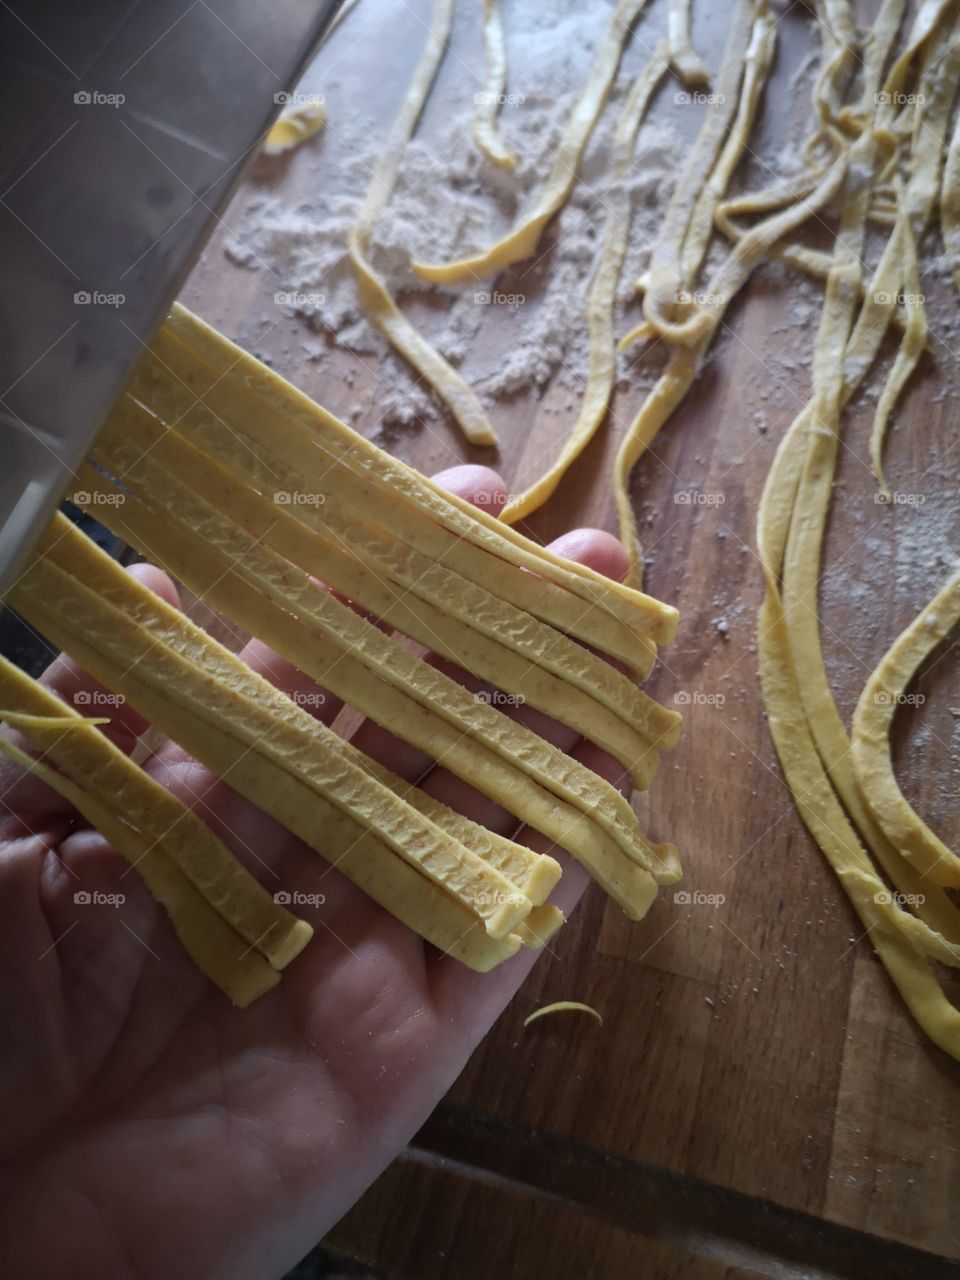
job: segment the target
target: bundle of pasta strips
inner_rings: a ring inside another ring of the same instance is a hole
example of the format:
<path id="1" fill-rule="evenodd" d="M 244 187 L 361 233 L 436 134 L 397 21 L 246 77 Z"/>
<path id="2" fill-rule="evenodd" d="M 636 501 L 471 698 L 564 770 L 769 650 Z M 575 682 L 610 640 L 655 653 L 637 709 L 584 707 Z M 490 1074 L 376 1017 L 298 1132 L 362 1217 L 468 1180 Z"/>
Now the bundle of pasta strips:
<path id="1" fill-rule="evenodd" d="M 676 849 L 646 838 L 628 801 L 615 787 L 417 655 L 411 640 L 566 724 L 616 757 L 640 789 L 651 781 L 660 750 L 676 744 L 680 719 L 637 688 L 677 625 L 673 608 L 550 553 L 381 452 L 187 311 L 176 307 L 140 364 L 78 478 L 82 503 L 122 538 L 167 569 L 227 618 L 258 637 L 309 677 L 488 796 L 576 858 L 633 919 L 644 916 L 660 885 L 680 878 Z M 558 861 L 483 829 L 374 762 L 129 575 L 63 516 L 56 516 L 8 601 L 34 626 L 195 757 L 284 825 L 422 937 L 476 970 L 486 971 L 524 946 L 539 946 L 563 920 L 547 900 L 561 873 Z M 197 963 L 240 1004 L 260 994 L 309 939 L 310 929 L 273 901 L 204 824 L 113 746 L 96 727 L 7 664 L 0 671 L 2 716 L 44 754 L 37 766 L 142 873 Z"/>

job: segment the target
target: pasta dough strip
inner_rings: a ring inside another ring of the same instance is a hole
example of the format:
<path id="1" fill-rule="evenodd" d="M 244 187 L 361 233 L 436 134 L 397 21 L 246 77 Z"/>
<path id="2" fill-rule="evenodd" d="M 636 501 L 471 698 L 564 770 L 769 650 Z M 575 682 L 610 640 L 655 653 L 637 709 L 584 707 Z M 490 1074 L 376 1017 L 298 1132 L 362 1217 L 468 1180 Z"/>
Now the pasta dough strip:
<path id="1" fill-rule="evenodd" d="M 566 202 L 573 187 L 581 157 L 606 101 L 620 62 L 623 46 L 631 28 L 648 0 L 620 0 L 593 60 L 582 94 L 570 114 L 550 170 L 533 210 L 517 227 L 485 251 L 444 264 L 411 263 L 412 269 L 425 280 L 444 285 L 479 279 L 498 273 L 535 253 L 545 227 Z"/>
<path id="2" fill-rule="evenodd" d="M 689 87 L 709 83 L 709 73 L 693 47 L 690 34 L 690 12 L 691 0 L 669 0 L 667 18 L 669 63 L 684 84 Z"/>
<path id="3" fill-rule="evenodd" d="M 498 166 L 510 170 L 516 168 L 517 158 L 504 144 L 497 125 L 499 106 L 505 92 L 507 72 L 503 29 L 499 0 L 483 0 L 483 36 L 486 65 L 484 89 L 476 98 L 472 127 L 473 139 L 479 150 Z"/>
<path id="4" fill-rule="evenodd" d="M 863 690 L 854 715 L 851 738 L 853 763 L 861 794 L 890 840 L 921 874 L 942 885 L 960 888 L 960 860 L 919 816 L 903 796 L 893 771 L 889 737 L 894 713 L 919 666 L 960 621 L 960 573 L 956 573 L 900 635 L 875 668 Z"/>
<path id="5" fill-rule="evenodd" d="M 72 803 L 79 813 L 106 838 L 112 849 L 134 867 L 149 890 L 168 915 L 179 940 L 198 968 L 242 1009 L 278 984 L 281 976 L 256 949 L 249 947 L 161 849 L 116 817 L 112 809 L 75 782 L 27 754 L 6 739 L 0 738 L 0 752 L 26 769 Z"/>
<path id="6" fill-rule="evenodd" d="M 313 790 L 358 821 L 369 822 L 392 849 L 438 877 L 450 893 L 482 893 L 485 907 L 501 891 L 507 899 L 499 910 L 487 912 L 488 929 L 500 929 L 511 915 L 521 919 L 531 907 L 507 885 L 497 888 L 497 872 L 481 864 L 466 850 L 451 849 L 449 841 L 438 841 L 434 824 L 368 777 L 361 778 L 341 748 L 341 739 L 259 678 L 202 632 L 135 584 L 104 555 L 92 561 L 87 552 L 84 573 L 106 598 L 119 598 L 151 627 L 139 639 L 151 636 L 149 684 L 161 682 L 160 667 L 166 671 L 171 700 L 183 706 L 186 690 L 199 686 L 196 671 L 206 671 L 204 701 L 197 707 L 203 716 L 222 715 L 232 734 L 261 755 L 294 770 Z M 652 848 L 640 831 L 635 814 L 617 790 L 559 752 L 567 766 L 562 798 L 543 790 L 532 776 L 500 765 L 493 752 L 413 704 L 406 708 L 403 733 L 407 738 L 426 716 L 430 731 L 416 743 L 483 789 L 577 857 L 629 913 L 644 914 L 657 888 L 641 862 L 652 852 L 668 860 L 676 855 L 671 845 Z M 92 594 L 48 562 L 41 559 L 17 589 L 17 598 L 27 595 L 26 605 L 36 610 L 41 581 L 56 582 L 63 601 L 73 601 L 74 617 L 84 612 L 83 598 Z M 110 604 L 112 632 L 92 617 L 87 624 L 108 657 L 120 633 L 130 634 L 131 622 Z M 165 717 L 161 727 L 176 738 L 178 720 Z M 538 739 L 542 758 L 551 758 L 555 749 Z M 379 698 L 384 704 L 391 700 L 390 686 L 380 685 Z M 234 599 L 242 592 L 242 582 L 229 580 Z M 265 613 L 262 626 L 269 639 L 276 639 Z M 63 539 L 51 548 L 63 564 Z M 288 646 L 298 630 L 292 625 L 284 635 Z M 66 608 L 59 596 L 47 613 Z M 497 768 L 505 781 L 496 785 Z M 157 538 L 168 534 L 161 524 Z M 126 650 L 137 647 L 130 637 Z"/>
<path id="7" fill-rule="evenodd" d="M 379 160 L 356 221 L 349 234 L 348 247 L 362 303 L 383 335 L 437 392 L 463 430 L 468 442 L 477 445 L 496 445 L 496 435 L 475 393 L 436 349 L 431 346 L 401 312 L 386 283 L 369 259 L 369 245 L 374 225 L 395 188 L 400 163 L 420 117 L 444 55 L 453 13 L 453 0 L 434 0 L 433 18 L 427 41 L 403 104 Z"/>
<path id="8" fill-rule="evenodd" d="M 184 748 L 327 859 L 385 909 L 437 947 L 483 973 L 515 953 L 521 944 L 514 934 L 498 941 L 486 932 L 479 917 L 390 850 L 375 834 L 326 801 L 292 772 L 229 735 L 215 720 L 205 720 L 186 704 L 173 708 L 165 691 L 150 684 L 136 667 L 115 664 L 99 649 L 78 636 L 69 622 L 45 610 L 42 599 L 29 603 L 29 618 L 42 632 L 64 648 L 68 643 L 75 658 L 107 685 L 123 690 L 131 703 L 164 732 L 173 733 Z"/>
<path id="9" fill-rule="evenodd" d="M 304 575 L 290 575 L 291 593 L 276 600 L 304 624 L 318 624 L 320 610 L 341 611 L 340 636 L 334 645 L 302 626 L 295 626 L 236 579 L 238 574 L 256 589 L 271 592 L 270 572 L 257 569 L 257 546 L 250 539 L 226 544 L 216 522 L 196 509 L 177 510 L 183 498 L 152 474 L 146 489 L 163 497 L 163 509 L 190 529 L 202 530 L 207 547 L 191 547 L 190 536 L 176 533 L 156 515 L 144 521 L 144 510 L 124 510 L 124 516 L 108 516 L 115 530 L 155 557 L 159 551 L 164 562 L 204 597 L 274 647 L 307 674 L 324 683 L 358 709 L 444 763 L 461 776 L 514 811 L 520 799 L 501 765 L 494 773 L 480 767 L 489 749 L 548 789 L 557 792 L 597 819 L 643 866 L 676 879 L 678 875 L 670 846 L 668 863 L 637 833 L 635 815 L 617 791 L 519 724 L 479 701 L 453 680 L 427 666 L 366 621 L 322 592 Z M 372 684 L 354 655 L 373 642 L 394 652 L 393 665 L 402 671 L 423 667 L 420 688 L 395 689 L 380 682 Z M 525 809 L 517 815 L 537 825 L 537 810 Z M 409 697 L 419 702 L 423 710 L 414 717 Z M 436 719 L 449 720 L 455 733 Z M 314 610 L 304 602 L 314 599 Z"/>
<path id="10" fill-rule="evenodd" d="M 508 525 L 521 520 L 548 500 L 567 471 L 593 437 L 606 416 L 615 378 L 614 306 L 617 287 L 626 251 L 630 220 L 630 199 L 625 183 L 633 158 L 637 134 L 652 95 L 667 69 L 667 52 L 663 42 L 659 42 L 646 66 L 634 83 L 619 117 L 615 132 L 611 165 L 612 185 L 607 194 L 607 210 L 600 256 L 588 293 L 587 308 L 589 363 L 587 382 L 578 416 L 557 458 L 532 486 L 509 500 L 499 517 Z"/>
<path id="11" fill-rule="evenodd" d="M 170 379 L 151 379 L 153 395 L 160 403 L 157 415 L 165 419 L 164 404 L 187 423 L 205 415 L 191 412 L 201 403 L 222 415 L 236 433 L 263 449 L 256 427 L 258 405 L 264 414 L 269 403 L 273 447 L 309 476 L 337 461 L 376 487 L 379 521 L 406 541 L 417 531 L 419 549 L 499 594 L 520 594 L 530 612 L 592 645 L 618 654 L 625 634 L 634 648 L 643 638 L 668 644 L 676 632 L 677 612 L 673 608 L 534 544 L 509 526 L 446 491 L 397 460 L 386 456 L 283 380 L 177 306 L 158 338 L 158 350 L 187 393 L 168 388 Z M 200 392 L 196 387 L 197 378 L 217 378 L 217 385 Z M 185 336 L 188 347 L 171 350 L 165 339 L 178 339 Z M 608 617 L 626 626 L 625 633 L 603 626 Z M 195 362 L 207 360 L 208 353 L 214 357 L 214 369 Z M 148 356 L 137 372 L 151 370 Z"/>
<path id="12" fill-rule="evenodd" d="M 835 785 L 846 789 L 846 772 L 835 727 L 845 739 L 825 677 L 814 603 L 812 615 L 797 606 L 815 593 L 824 497 L 828 500 L 832 468 L 817 459 L 817 452 L 829 459 L 835 451 L 835 421 L 849 378 L 837 349 L 851 314 L 851 292 L 869 188 L 862 184 L 845 206 L 815 358 L 815 399 L 810 421 L 815 427 L 827 414 L 827 431 L 807 431 L 808 411 L 800 415 L 782 443 L 764 491 L 758 523 L 758 538 L 767 586 L 760 622 L 761 675 L 770 726 L 785 773 L 802 816 L 834 868 L 862 920 L 873 935 L 878 952 L 916 1018 L 936 1042 L 956 1055 L 960 1050 L 960 1019 L 920 956 L 925 953 L 955 964 L 958 949 L 923 921 L 907 914 L 891 898 L 862 850 L 855 831 L 841 809 L 817 752 L 825 753 Z M 803 629 L 792 635 L 783 602 Z M 809 497 L 804 495 L 801 468 L 805 454 Z M 863 375 L 869 362 L 860 361 L 853 382 Z M 777 580 L 782 566 L 784 575 L 783 601 Z M 794 665 L 803 662 L 805 675 Z M 826 720 L 813 708 L 825 710 Z"/>
<path id="13" fill-rule="evenodd" d="M 700 333 L 695 345 L 679 345 L 674 348 L 664 371 L 638 411 L 620 444 L 614 466 L 614 493 L 621 541 L 626 549 L 630 565 L 627 583 L 636 584 L 642 580 L 642 554 L 629 493 L 629 479 L 634 466 L 686 394 L 700 369 L 703 358 L 726 309 L 771 245 L 790 233 L 828 200 L 839 187 L 846 172 L 847 159 L 841 155 L 824 174 L 813 191 L 793 206 L 759 222 L 736 243 L 710 285 L 711 302 L 699 310 L 695 319 Z"/>
<path id="14" fill-rule="evenodd" d="M 126 442 L 133 437 L 143 451 L 161 450 L 167 466 L 181 483 L 197 491 L 199 476 L 219 498 L 214 505 L 230 519 L 280 551 L 282 555 L 319 577 L 333 570 L 326 582 L 384 618 L 407 622 L 409 636 L 441 652 L 549 714 L 556 715 L 580 733 L 627 754 L 622 762 L 629 768 L 640 765 L 648 748 L 676 746 L 680 729 L 680 716 L 653 701 L 607 662 L 501 601 L 497 608 L 485 594 L 435 566 L 425 557 L 398 554 L 397 548 L 365 525 L 345 517 L 345 527 L 338 528 L 341 505 L 334 500 L 323 502 L 323 517 L 316 511 L 308 527 L 235 483 L 217 464 L 144 415 L 126 414 L 120 431 L 110 427 L 96 454 L 110 470 L 127 478 L 141 456 L 149 468 L 151 460 L 130 450 Z M 416 607 L 392 607 L 397 598 L 354 557 L 361 555 L 377 564 L 415 595 Z M 455 608 L 461 617 L 484 625 L 485 636 L 454 631 L 461 643 L 443 644 L 443 635 L 450 632 L 448 613 Z M 339 613 L 334 628 L 344 637 L 358 626 L 355 614 L 325 596 L 326 607 Z M 499 634 L 527 642 L 520 657 L 495 641 Z M 333 532 L 341 545 L 322 541 Z M 641 769 L 638 786 L 650 781 Z M 446 613 L 431 603 L 442 598 Z M 262 558 L 266 552 L 259 546 L 253 554 Z M 153 483 L 166 484 L 162 472 Z M 85 479 L 96 486 L 95 474 Z M 335 546 L 334 555 L 322 554 Z"/>
<path id="15" fill-rule="evenodd" d="M 885 382 L 875 410 L 870 439 L 870 454 L 873 471 L 882 494 L 889 499 L 890 493 L 885 477 L 882 454 L 890 414 L 895 406 L 926 347 L 927 327 L 915 240 L 905 196 L 901 189 L 900 197 L 902 212 L 899 222 L 897 239 L 901 252 L 900 270 L 904 284 L 906 324 L 894 362 Z"/>
<path id="16" fill-rule="evenodd" d="M 956 99 L 960 80 L 960 51 L 955 24 L 946 23 L 930 36 L 924 49 L 922 69 L 916 103 L 913 108 L 912 137 L 909 172 L 906 189 L 906 204 L 915 236 L 919 238 L 929 221 L 938 196 L 941 161 L 951 110 Z"/>
<path id="17" fill-rule="evenodd" d="M 745 54 L 750 40 L 753 11 L 751 0 L 737 0 L 722 57 L 714 102 L 709 105 L 707 117 L 678 182 L 657 237 L 651 249 L 643 307 L 644 318 L 660 334 L 666 333 L 676 314 L 679 303 L 678 294 L 686 286 L 685 267 L 696 264 L 683 262 L 683 248 L 690 225 L 710 174 L 719 156 L 736 111 L 737 91 Z"/>
<path id="18" fill-rule="evenodd" d="M 85 652 L 96 639 L 106 659 L 116 666 L 129 662 L 144 672 L 143 683 L 163 690 L 173 708 L 194 707 L 204 719 L 219 715 L 229 734 L 258 754 L 294 771 L 318 794 L 358 822 L 368 822 L 391 849 L 472 909 L 474 898 L 502 896 L 508 900 L 495 910 L 475 908 L 492 934 L 501 936 L 529 910 L 529 901 L 493 869 L 451 842 L 434 824 L 345 758 L 336 735 L 247 669 L 245 665 L 128 576 L 102 553 L 92 554 L 81 545 L 89 540 L 79 533 L 66 533 L 56 521 L 54 532 L 59 541 L 45 540 L 51 556 L 37 560 L 13 593 L 27 611 L 42 607 L 44 614 L 76 628 L 83 619 Z M 176 738 L 176 725 L 167 714 L 159 726 Z M 91 588 L 70 576 L 80 570 Z M 73 638 L 64 646 L 70 653 L 77 642 Z"/>
<path id="19" fill-rule="evenodd" d="M 195 813 L 135 764 L 89 721 L 65 705 L 59 698 L 0 657 L 0 702 L 2 718 L 25 735 L 95 800 L 116 812 L 133 815 L 141 836 L 163 851 L 242 940 L 262 953 L 276 969 L 282 969 L 303 949 L 314 930 L 277 903 Z"/>
<path id="20" fill-rule="evenodd" d="M 776 24 L 768 13 L 762 11 L 753 24 L 750 40 L 743 61 L 743 77 L 734 117 L 721 151 L 692 212 L 683 242 L 681 254 L 681 278 L 690 285 L 695 280 L 703 262 L 713 229 L 716 210 L 743 156 L 770 70 L 776 45 Z M 669 325 L 660 330 L 662 336 L 682 341 L 682 327 Z"/>

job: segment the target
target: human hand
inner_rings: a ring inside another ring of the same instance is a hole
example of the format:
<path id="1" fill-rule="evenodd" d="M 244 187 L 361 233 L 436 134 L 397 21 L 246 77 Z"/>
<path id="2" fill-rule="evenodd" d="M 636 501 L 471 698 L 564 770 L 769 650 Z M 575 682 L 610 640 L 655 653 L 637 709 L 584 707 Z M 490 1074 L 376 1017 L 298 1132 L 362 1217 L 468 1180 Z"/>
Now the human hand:
<path id="1" fill-rule="evenodd" d="M 270 889 L 322 897 L 322 904 L 295 908 L 316 930 L 277 988 L 243 1012 L 231 1006 L 184 955 L 163 912 L 105 841 L 44 785 L 10 765 L 0 769 L 0 1013 L 5 1031 L 0 1056 L 0 1268 L 6 1276 L 231 1278 L 279 1276 L 305 1254 L 398 1153 L 435 1106 L 536 960 L 525 950 L 487 975 L 476 974 L 424 943 L 291 834 L 168 741 L 147 762 L 149 772 L 198 812 Z M 517 831 L 513 816 L 369 720 L 359 727 L 353 742 L 404 777 L 502 835 Z M 309 705 L 329 724 L 342 706 L 256 639 L 241 654 L 252 668 Z M 618 762 L 531 707 L 509 712 L 626 791 L 629 785 Z M 553 543 L 553 550 L 619 580 L 628 567 L 621 545 L 607 533 L 581 529 Z M 446 488 L 488 510 L 497 511 L 507 495 L 501 477 L 482 467 L 457 467 L 436 477 Z M 64 657 L 48 668 L 43 680 L 68 702 L 83 705 L 98 686 Z M 569 913 L 587 882 L 581 867 L 559 853 L 565 871 L 553 900 Z M 123 706 L 107 730 L 128 749 L 146 724 Z M 174 604 L 175 588 L 161 570 L 143 565 L 131 571 Z M 124 894 L 123 904 L 75 905 L 74 893 Z M 514 838 L 542 852 L 558 853 L 540 833 L 522 827 Z M 482 684 L 439 658 L 440 668 L 478 690 Z"/>

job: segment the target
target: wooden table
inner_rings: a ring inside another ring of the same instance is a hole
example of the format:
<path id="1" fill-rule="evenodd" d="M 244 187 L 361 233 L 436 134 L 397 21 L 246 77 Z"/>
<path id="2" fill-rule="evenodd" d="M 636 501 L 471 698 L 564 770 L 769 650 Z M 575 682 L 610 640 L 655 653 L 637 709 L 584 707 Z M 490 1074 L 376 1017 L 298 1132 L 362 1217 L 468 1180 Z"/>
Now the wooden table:
<path id="1" fill-rule="evenodd" d="M 333 1231 L 328 1246 L 382 1273 L 414 1280 L 538 1275 L 623 1277 L 817 1276 L 934 1277 L 958 1274 L 959 1068 L 918 1033 L 894 992 L 832 874 L 800 822 L 780 773 L 764 720 L 756 670 L 755 627 L 762 586 L 753 533 L 758 497 L 776 445 L 809 390 L 810 323 L 798 324 L 793 283 L 765 268 L 733 309 L 707 370 L 633 479 L 649 557 L 647 589 L 680 607 L 683 625 L 648 686 L 660 699 L 687 701 L 684 741 L 637 805 L 654 833 L 677 840 L 684 857 L 686 890 L 722 897 L 720 904 L 676 905 L 667 892 L 640 926 L 592 890 L 411 1147 Z M 958 534 L 955 359 L 948 335 L 937 337 L 894 422 L 887 463 L 896 490 L 923 494 L 914 505 L 878 506 L 865 459 L 871 404 L 858 398 L 848 412 L 823 584 L 823 635 L 833 686 L 846 716 L 878 656 L 945 577 L 943 538 Z M 295 199 L 337 181 L 339 124 L 356 105 L 388 126 L 423 38 L 430 4 L 365 0 L 323 50 L 306 84 L 326 87 L 329 134 L 282 165 L 260 162 L 191 279 L 184 300 L 335 411 L 363 402 L 359 430 L 377 427 L 378 368 L 345 353 L 319 367 L 302 357 L 302 322 L 273 306 L 270 275 L 231 267 L 222 252 L 252 187 Z M 927 701 L 896 719 L 896 764 L 912 802 L 947 840 L 958 841 L 956 659 L 931 663 L 915 687 Z M 500 455 L 468 448 L 444 419 L 396 436 L 391 448 L 429 473 L 462 460 L 493 461 L 512 484 L 532 478 L 567 426 L 548 396 L 523 396 L 495 408 Z M 528 531 L 545 539 L 579 523 L 614 528 L 608 475 L 616 443 L 640 397 L 628 364 L 606 427 Z M 807 82 L 795 79 L 816 44 L 809 11 L 794 5 L 780 21 L 780 51 L 760 132 L 768 150 L 807 118 Z M 461 76 L 465 101 L 480 84 L 476 21 L 460 17 L 444 76 Z M 565 997 L 587 1001 L 603 1012 L 604 1026 L 573 1017 L 548 1019 L 524 1031 L 523 1017 L 540 1003 Z M 696 42 L 716 64 L 728 5 L 697 5 Z M 663 30 L 663 5 L 654 5 L 645 30 Z M 588 52 L 570 45 L 572 65 L 585 73 Z M 670 110 L 674 84 L 660 93 L 655 110 Z M 505 291 L 524 278 L 522 266 L 500 282 Z M 692 491 L 716 496 L 709 502 L 677 498 Z M 375 16 L 376 39 L 358 40 Z M 631 48 L 623 75 L 639 65 Z"/>

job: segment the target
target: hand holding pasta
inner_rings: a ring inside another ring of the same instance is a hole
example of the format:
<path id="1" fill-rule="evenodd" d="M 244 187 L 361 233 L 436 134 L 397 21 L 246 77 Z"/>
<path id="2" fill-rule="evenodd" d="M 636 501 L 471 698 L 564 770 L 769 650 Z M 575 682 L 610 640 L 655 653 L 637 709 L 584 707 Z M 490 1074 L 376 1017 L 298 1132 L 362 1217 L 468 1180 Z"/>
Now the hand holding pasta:
<path id="1" fill-rule="evenodd" d="M 169 741 L 144 765 L 150 780 L 176 804 L 187 804 L 245 876 L 252 870 L 269 891 L 263 910 L 287 910 L 272 901 L 276 891 L 314 934 L 271 995 L 239 1011 L 187 959 L 157 902 L 73 803 L 15 764 L 4 766 L 0 903 L 5 1053 L 0 1071 L 2 1095 L 18 1101 L 7 1113 L 3 1154 L 4 1193 L 0 1224 L 5 1274 L 63 1274 L 78 1256 L 110 1276 L 260 1276 L 265 1256 L 277 1270 L 301 1257 L 413 1134 L 527 973 L 536 954 L 528 949 L 484 976 L 441 954 L 273 819 Z M 70 660 L 58 659 L 48 671 L 35 698 L 60 703 L 66 716 L 109 707 L 110 723 L 88 731 L 102 738 L 100 758 L 123 757 L 145 725 L 128 703 L 105 702 L 106 691 Z M 240 655 L 252 678 L 267 680 L 328 725 L 342 704 L 258 640 Z M 509 812 L 440 767 L 423 780 L 424 799 L 466 814 L 495 843 L 516 831 Z M 622 765 L 572 728 L 525 708 L 509 712 L 614 788 L 629 789 Z M 582 529 L 553 545 L 552 551 L 617 580 L 627 569 L 622 548 L 607 534 Z M 425 770 L 422 754 L 367 721 L 353 741 L 395 777 L 411 782 Z M 512 842 L 531 860 L 551 852 L 565 866 L 555 901 L 568 912 L 586 884 L 586 874 L 539 833 L 522 827 Z M 463 467 L 437 478 L 447 490 L 496 512 L 505 496 L 503 484 L 485 468 Z M 158 569 L 138 565 L 133 577 L 175 607 L 173 585 Z M 463 681 L 453 663 L 437 658 L 438 669 Z M 64 736 L 62 723 L 43 742 L 47 749 Z"/>

